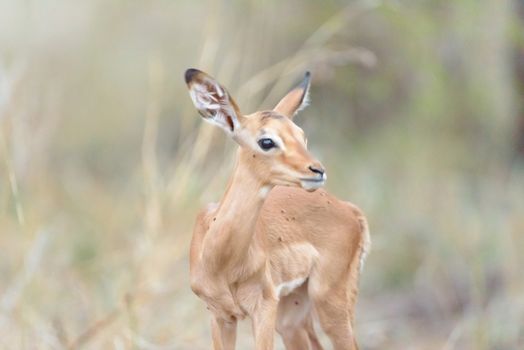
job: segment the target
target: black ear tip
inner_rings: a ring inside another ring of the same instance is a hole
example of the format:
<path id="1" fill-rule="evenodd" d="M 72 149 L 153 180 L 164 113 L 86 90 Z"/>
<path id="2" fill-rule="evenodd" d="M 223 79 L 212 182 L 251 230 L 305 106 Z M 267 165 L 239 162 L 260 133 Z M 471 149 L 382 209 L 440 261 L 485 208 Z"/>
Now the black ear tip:
<path id="1" fill-rule="evenodd" d="M 311 79 L 311 75 L 310 71 L 306 71 L 304 77 L 304 78 L 301 84 L 300 85 L 301 87 L 306 88 L 308 87 Z"/>
<path id="2" fill-rule="evenodd" d="M 191 68 L 190 68 L 186 70 L 185 75 L 185 80 L 186 84 L 190 84 L 188 83 L 193 80 L 193 78 L 198 74 L 202 72 L 197 69 Z"/>

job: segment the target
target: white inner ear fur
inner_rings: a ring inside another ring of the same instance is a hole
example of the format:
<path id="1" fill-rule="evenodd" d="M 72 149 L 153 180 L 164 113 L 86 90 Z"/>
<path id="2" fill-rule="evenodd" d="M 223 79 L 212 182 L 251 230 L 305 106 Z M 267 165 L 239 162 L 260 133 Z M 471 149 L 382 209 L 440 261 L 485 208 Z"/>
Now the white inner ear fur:
<path id="1" fill-rule="evenodd" d="M 214 83 L 216 89 L 219 97 L 220 97 L 224 96 L 224 92 L 220 86 L 219 84 Z"/>
<path id="2" fill-rule="evenodd" d="M 214 96 L 206 89 L 205 85 L 198 84 L 194 84 L 190 91 L 190 95 L 192 100 L 194 104 L 197 109 L 202 110 L 209 109 L 216 110 L 220 108 L 220 104 L 218 100 L 216 100 Z M 222 97 L 223 93 L 222 91 L 222 95 L 218 94 Z M 217 87 L 216 83 L 214 87 Z"/>
<path id="3" fill-rule="evenodd" d="M 210 123 L 219 126 L 227 132 L 230 133 L 232 132 L 229 124 L 226 118 L 229 116 L 233 124 L 233 131 L 236 131 L 240 126 L 234 109 L 231 105 L 227 93 L 222 89 L 218 83 L 212 81 L 208 83 L 211 83 L 215 90 L 218 97 L 223 98 L 222 104 L 207 88 L 206 84 L 193 84 L 190 91 L 190 96 L 196 108 L 204 113 L 207 117 L 205 120 Z M 209 110 L 213 111 L 210 116 Z"/>

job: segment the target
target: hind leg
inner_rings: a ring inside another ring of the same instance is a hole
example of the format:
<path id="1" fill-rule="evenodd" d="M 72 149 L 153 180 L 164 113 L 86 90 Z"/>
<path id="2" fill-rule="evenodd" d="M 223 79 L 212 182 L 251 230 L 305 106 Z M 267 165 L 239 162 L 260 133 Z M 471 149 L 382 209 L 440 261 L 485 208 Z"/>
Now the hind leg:
<path id="1" fill-rule="evenodd" d="M 315 297 L 314 302 L 315 308 L 317 312 L 321 326 L 330 339 L 335 350 L 354 350 L 358 349 L 356 342 L 349 312 L 347 298 L 336 291 L 332 291 L 321 296 Z"/>
<path id="2" fill-rule="evenodd" d="M 277 321 L 277 331 L 281 336 L 287 350 L 323 350 L 314 331 L 311 311 L 311 303 L 307 294 L 307 283 L 305 283 L 290 294 L 281 298 L 279 302 Z"/>
<path id="3" fill-rule="evenodd" d="M 313 317 L 312 312 L 310 312 L 305 321 L 304 329 L 307 332 L 310 343 L 311 350 L 323 350 L 323 348 L 318 338 L 314 329 L 313 322 Z"/>
<path id="4" fill-rule="evenodd" d="M 287 350 L 324 350 L 313 328 L 312 315 L 310 314 L 304 319 L 305 323 L 292 328 L 286 328 L 278 330 L 283 340 L 285 346 Z"/>
<path id="5" fill-rule="evenodd" d="M 314 308 L 318 315 L 321 326 L 324 331 L 330 339 L 335 350 L 358 350 L 352 325 L 352 310 L 354 298 L 351 293 L 351 289 L 348 290 L 348 279 L 342 276 L 349 274 L 344 274 L 338 279 L 325 280 L 326 274 L 319 273 L 311 276 L 310 279 L 309 294 L 313 302 Z"/>

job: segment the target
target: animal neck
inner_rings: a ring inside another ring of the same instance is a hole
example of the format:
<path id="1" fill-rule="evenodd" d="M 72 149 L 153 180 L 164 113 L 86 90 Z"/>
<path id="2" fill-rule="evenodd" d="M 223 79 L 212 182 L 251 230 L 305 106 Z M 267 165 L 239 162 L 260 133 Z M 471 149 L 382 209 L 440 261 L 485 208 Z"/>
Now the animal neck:
<path id="1" fill-rule="evenodd" d="M 258 177 L 252 162 L 252 154 L 243 150 L 239 150 L 235 168 L 224 195 L 214 216 L 210 223 L 202 256 L 215 271 L 244 262 L 247 254 L 252 243 L 258 218 L 266 197 L 272 187 Z"/>

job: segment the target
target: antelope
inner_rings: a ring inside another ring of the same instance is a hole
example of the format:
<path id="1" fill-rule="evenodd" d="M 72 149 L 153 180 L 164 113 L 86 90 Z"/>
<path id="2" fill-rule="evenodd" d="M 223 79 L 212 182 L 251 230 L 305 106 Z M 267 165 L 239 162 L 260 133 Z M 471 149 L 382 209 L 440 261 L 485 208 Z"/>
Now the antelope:
<path id="1" fill-rule="evenodd" d="M 282 338 L 286 349 L 323 349 L 313 327 L 313 318 L 317 319 L 335 349 L 358 349 L 353 328 L 354 308 L 358 291 L 358 279 L 370 242 L 367 220 L 361 210 L 351 203 L 342 201 L 322 189 L 326 178 L 325 167 L 307 151 L 307 141 L 301 128 L 293 122 L 293 116 L 307 105 L 311 74 L 306 73 L 303 82 L 289 92 L 273 109 L 244 115 L 226 89 L 210 76 L 196 69 L 187 69 L 185 78 L 192 101 L 203 119 L 221 128 L 239 145 L 235 168 L 224 195 L 219 203 L 207 205 L 197 216 L 190 248 L 190 278 L 192 291 L 204 301 L 212 314 L 212 342 L 215 350 L 235 349 L 237 322 L 247 317 L 251 318 L 256 350 L 273 349 L 275 328 Z"/>

